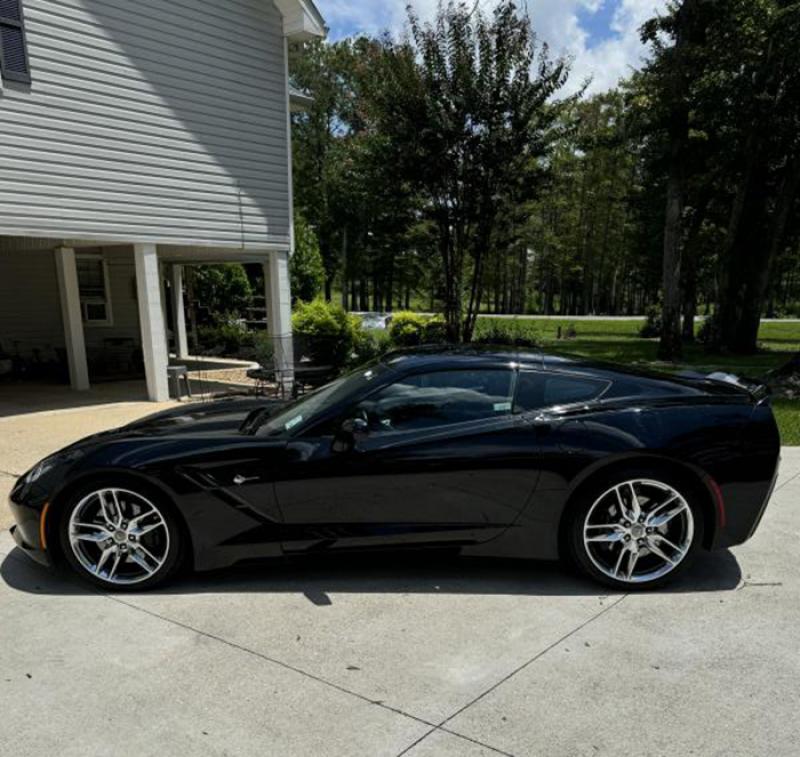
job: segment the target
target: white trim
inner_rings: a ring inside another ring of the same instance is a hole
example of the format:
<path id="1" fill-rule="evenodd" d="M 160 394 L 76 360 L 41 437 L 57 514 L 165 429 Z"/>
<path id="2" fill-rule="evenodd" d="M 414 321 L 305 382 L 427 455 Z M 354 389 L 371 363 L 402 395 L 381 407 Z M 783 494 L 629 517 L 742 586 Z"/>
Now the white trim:
<path id="1" fill-rule="evenodd" d="M 312 0 L 273 0 L 283 18 L 283 32 L 285 37 L 294 41 L 303 41 L 314 38 L 324 38 L 328 31 L 323 17 Z"/>
<path id="2" fill-rule="evenodd" d="M 284 249 L 290 242 L 288 236 L 278 236 L 263 243 L 255 242 L 245 242 L 243 246 L 240 241 L 232 241 L 228 244 L 217 241 L 152 237 L 135 237 L 129 233 L 94 235 L 76 235 L 75 230 L 55 231 L 43 232 L 39 229 L 8 227 L 0 226 L 0 235 L 52 240 L 56 243 L 66 243 L 73 247 L 87 246 L 87 247 L 128 245 L 135 244 L 154 244 L 160 246 L 189 247 L 199 247 L 216 249 L 232 253 L 251 252 L 255 254 Z"/>
<path id="3" fill-rule="evenodd" d="M 294 255 L 295 245 L 294 210 L 293 179 L 293 156 L 291 110 L 291 94 L 292 88 L 290 83 L 289 60 L 288 39 L 284 39 L 285 86 L 286 90 L 286 119 L 287 153 L 288 197 L 289 221 L 289 254 Z"/>

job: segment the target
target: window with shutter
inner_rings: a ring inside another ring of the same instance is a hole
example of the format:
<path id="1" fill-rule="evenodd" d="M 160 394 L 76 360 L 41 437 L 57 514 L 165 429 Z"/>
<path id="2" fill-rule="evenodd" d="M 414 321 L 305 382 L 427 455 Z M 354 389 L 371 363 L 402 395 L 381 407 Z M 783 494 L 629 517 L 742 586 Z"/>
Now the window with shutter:
<path id="1" fill-rule="evenodd" d="M 3 80 L 8 81 L 31 82 L 22 8 L 22 0 L 0 0 L 0 72 Z"/>

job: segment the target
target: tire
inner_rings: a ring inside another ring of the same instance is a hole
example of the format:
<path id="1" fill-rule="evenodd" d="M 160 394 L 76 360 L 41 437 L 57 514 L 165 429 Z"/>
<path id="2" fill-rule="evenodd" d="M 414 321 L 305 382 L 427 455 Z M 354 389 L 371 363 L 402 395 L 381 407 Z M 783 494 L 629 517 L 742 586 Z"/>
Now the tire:
<path id="1" fill-rule="evenodd" d="M 580 492 L 572 510 L 568 526 L 568 546 L 574 562 L 583 573 L 602 584 L 623 591 L 656 589 L 679 577 L 689 566 L 703 540 L 704 519 L 697 487 L 674 475 L 651 469 L 638 468 L 615 473 L 597 480 Z"/>
<path id="2" fill-rule="evenodd" d="M 107 480 L 95 482 L 75 492 L 62 510 L 59 525 L 59 538 L 62 551 L 71 568 L 83 579 L 106 590 L 118 592 L 147 590 L 162 584 L 175 573 L 182 561 L 185 540 L 174 510 L 161 496 L 138 483 Z"/>

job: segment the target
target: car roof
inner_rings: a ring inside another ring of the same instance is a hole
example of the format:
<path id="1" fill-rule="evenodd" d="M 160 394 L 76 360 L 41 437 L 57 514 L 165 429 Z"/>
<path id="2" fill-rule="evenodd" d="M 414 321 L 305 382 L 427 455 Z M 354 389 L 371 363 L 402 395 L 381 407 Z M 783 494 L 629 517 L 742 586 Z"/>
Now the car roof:
<path id="1" fill-rule="evenodd" d="M 383 364 L 394 370 L 415 372 L 427 369 L 444 369 L 471 366 L 483 368 L 517 366 L 567 372 L 610 381 L 625 380 L 670 393 L 693 394 L 697 393 L 738 395 L 747 394 L 747 390 L 718 382 L 711 382 L 703 377 L 689 377 L 648 370 L 643 368 L 607 362 L 565 353 L 544 353 L 539 348 L 473 344 L 466 345 L 418 347 L 397 350 L 387 353 L 382 360 Z"/>
<path id="2" fill-rule="evenodd" d="M 419 369 L 423 368 L 471 365 L 505 365 L 512 363 L 542 366 L 543 356 L 542 352 L 535 348 L 517 348 L 505 346 L 481 345 L 464 345 L 442 346 L 437 345 L 393 350 L 385 355 L 382 360 L 387 366 L 398 369 Z"/>

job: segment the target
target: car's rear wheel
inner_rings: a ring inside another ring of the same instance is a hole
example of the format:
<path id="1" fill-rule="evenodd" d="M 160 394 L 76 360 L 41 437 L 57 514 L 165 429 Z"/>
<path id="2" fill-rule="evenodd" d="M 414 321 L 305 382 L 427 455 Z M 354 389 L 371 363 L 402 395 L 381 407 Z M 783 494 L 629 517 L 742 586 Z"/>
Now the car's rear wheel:
<path id="1" fill-rule="evenodd" d="M 703 519 L 695 489 L 684 482 L 666 475 L 641 471 L 610 477 L 583 492 L 570 523 L 570 545 L 577 564 L 591 577 L 607 585 L 624 590 L 655 588 L 674 579 L 687 568 L 703 536 Z"/>
<path id="2" fill-rule="evenodd" d="M 60 525 L 62 550 L 72 568 L 82 577 L 104 588 L 120 591 L 152 588 L 167 579 L 178 566 L 182 547 L 182 535 L 172 511 L 152 493 L 143 489 L 137 491 L 131 486 L 95 485 L 82 490 L 74 495 L 63 512 Z"/>

